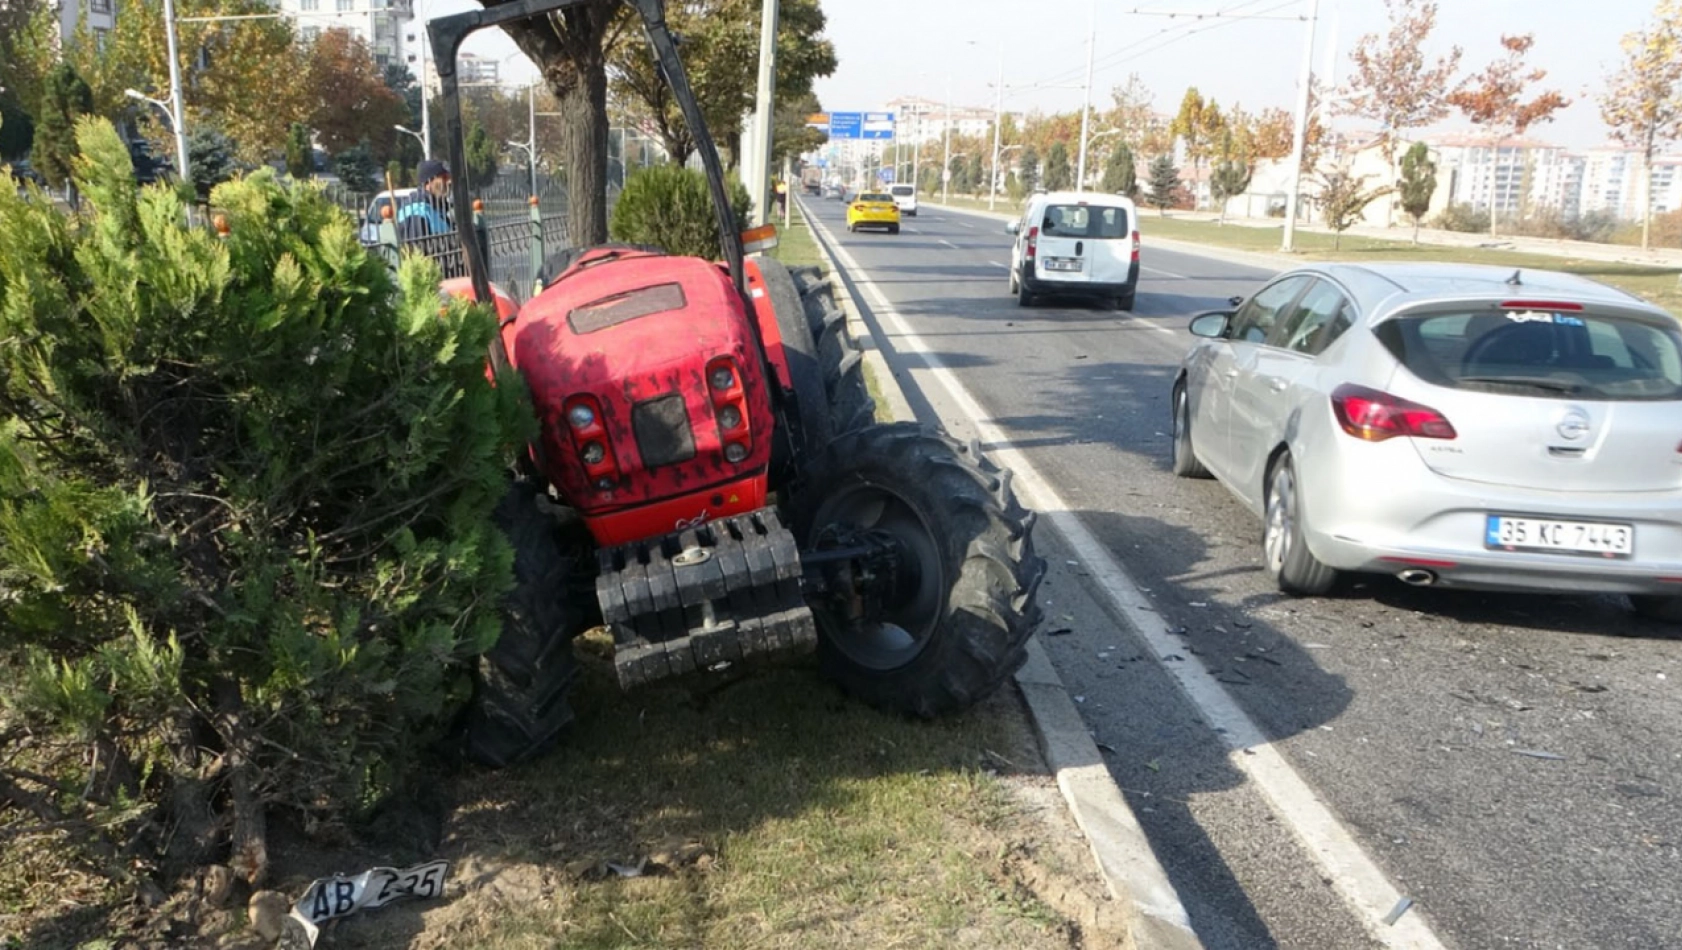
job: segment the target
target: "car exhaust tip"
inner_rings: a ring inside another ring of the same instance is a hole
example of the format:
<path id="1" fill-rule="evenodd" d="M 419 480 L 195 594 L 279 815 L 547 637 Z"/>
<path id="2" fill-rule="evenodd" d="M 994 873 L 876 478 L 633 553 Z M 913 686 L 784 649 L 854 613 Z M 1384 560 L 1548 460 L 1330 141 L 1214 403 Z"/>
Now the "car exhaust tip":
<path id="1" fill-rule="evenodd" d="M 1408 569 L 1396 573 L 1397 578 L 1403 582 L 1412 586 L 1421 587 L 1430 586 L 1437 581 L 1437 575 L 1432 571 L 1421 569 Z"/>

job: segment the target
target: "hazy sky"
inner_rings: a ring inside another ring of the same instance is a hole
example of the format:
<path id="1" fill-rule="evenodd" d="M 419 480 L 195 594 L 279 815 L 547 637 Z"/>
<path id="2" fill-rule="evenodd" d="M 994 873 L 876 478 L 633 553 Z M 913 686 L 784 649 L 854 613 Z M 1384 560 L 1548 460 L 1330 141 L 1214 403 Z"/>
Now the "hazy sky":
<path id="1" fill-rule="evenodd" d="M 1094 0 L 822 0 L 841 65 L 816 88 L 825 107 L 835 111 L 866 111 L 905 94 L 944 100 L 949 78 L 953 103 L 992 108 L 1003 40 L 1005 86 L 1078 85 L 1084 78 L 1086 43 Z M 1269 106 L 1291 106 L 1302 56 L 1308 0 L 1098 0 L 1095 103 L 1108 103 L 1110 90 L 1136 72 L 1153 92 L 1158 111 L 1173 112 L 1187 87 L 1193 85 L 1225 106 L 1236 100 L 1253 112 Z M 1530 62 L 1549 71 L 1544 86 L 1558 89 L 1575 101 L 1550 124 L 1534 127 L 1531 136 L 1575 147 L 1593 146 L 1606 140 L 1594 97 L 1618 59 L 1620 36 L 1641 26 L 1653 9 L 1653 0 L 1439 0 L 1439 23 L 1428 45 L 1435 53 L 1456 44 L 1463 47 L 1462 72 L 1479 69 L 1498 54 L 1501 33 L 1535 33 Z M 1386 31 L 1384 0 L 1321 0 L 1314 61 L 1317 73 L 1332 69 L 1338 82 L 1348 77 L 1348 53 L 1362 34 Z M 1006 93 L 1006 109 L 1074 110 L 1081 105 L 1079 89 L 1011 88 Z M 530 70 L 500 32 L 473 37 L 468 48 L 484 55 L 513 56 L 504 75 L 523 78 Z M 472 0 L 419 0 L 420 14 L 433 15 L 473 6 Z M 1141 15 L 1131 11 L 1232 14 L 1198 21 Z M 1443 129 L 1471 128 L 1451 117 Z M 1238 19 L 1245 14 L 1295 19 Z"/>
<path id="2" fill-rule="evenodd" d="M 949 75 L 954 102 L 991 108 L 1003 38 L 1006 109 L 1073 110 L 1083 99 L 1079 89 L 1009 89 L 1034 83 L 1077 84 L 1083 81 L 1093 0 L 824 0 L 829 35 L 836 45 L 840 68 L 817 87 L 824 106 L 836 112 L 870 108 L 907 93 L 943 100 Z M 1188 85 L 1226 105 L 1236 100 L 1253 112 L 1268 106 L 1291 106 L 1302 59 L 1308 0 L 1097 0 L 1096 102 L 1109 103 L 1109 90 L 1136 72 L 1155 95 L 1156 109 L 1172 113 Z M 1427 46 L 1434 51 L 1463 47 L 1462 71 L 1476 70 L 1496 56 L 1501 33 L 1535 33 L 1530 62 L 1549 71 L 1543 86 L 1558 89 L 1574 102 L 1550 124 L 1535 127 L 1530 135 L 1577 147 L 1601 144 L 1606 136 L 1593 98 L 1618 60 L 1620 36 L 1641 26 L 1653 9 L 1653 0 L 1440 0 L 1438 26 Z M 1332 67 L 1339 82 L 1348 77 L 1350 51 L 1362 34 L 1388 30 L 1383 0 L 1321 0 L 1314 61 L 1317 73 Z M 1297 20 L 1185 19 L 1135 15 L 1132 11 L 1290 15 Z M 1451 119 L 1443 128 L 1471 128 Z"/>

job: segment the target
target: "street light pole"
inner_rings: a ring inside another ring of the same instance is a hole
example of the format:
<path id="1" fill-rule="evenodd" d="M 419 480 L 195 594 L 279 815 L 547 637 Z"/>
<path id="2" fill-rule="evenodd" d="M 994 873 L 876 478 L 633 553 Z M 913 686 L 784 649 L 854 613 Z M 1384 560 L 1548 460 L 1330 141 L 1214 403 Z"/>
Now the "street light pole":
<path id="1" fill-rule="evenodd" d="M 1291 184 L 1287 197 L 1282 247 L 1283 252 L 1294 251 L 1294 237 L 1302 175 L 1301 170 L 1306 144 L 1306 136 L 1312 78 L 1312 62 L 1315 26 L 1317 19 L 1319 0 L 1309 0 L 1310 6 L 1297 102 L 1292 154 Z"/>
<path id="2" fill-rule="evenodd" d="M 755 153 L 752 157 L 750 191 L 755 211 L 754 224 L 761 226 L 771 221 L 769 187 L 771 162 L 773 153 L 772 131 L 776 70 L 776 40 L 778 29 L 779 0 L 762 0 L 762 14 L 759 63 L 753 142 Z"/>
<path id="3" fill-rule="evenodd" d="M 1002 96 L 1004 85 L 1004 44 L 1001 39 L 1000 48 L 998 81 L 996 89 L 996 99 L 992 156 L 988 207 L 991 212 L 995 207 L 998 188 L 1002 122 Z"/>
<path id="4" fill-rule="evenodd" d="M 177 174 L 180 181 L 191 181 L 184 124 L 183 95 L 178 52 L 175 11 L 173 0 L 164 0 L 164 14 L 166 22 L 166 40 L 171 90 L 171 108 L 176 144 Z"/>
<path id="5" fill-rule="evenodd" d="M 1093 0 L 1090 24 L 1086 78 L 1081 128 L 1081 136 L 1077 169 L 1076 192 L 1084 192 L 1086 187 L 1086 173 L 1088 150 L 1088 136 L 1091 108 L 1097 16 L 1097 0 Z"/>
<path id="6" fill-rule="evenodd" d="M 528 85 L 528 150 L 530 158 L 530 164 L 531 196 L 535 197 L 538 193 L 536 159 L 535 121 L 536 117 L 535 102 L 535 88 L 538 80 L 534 78 Z"/>
<path id="7" fill-rule="evenodd" d="M 952 118 L 951 116 L 952 76 L 948 72 L 946 90 L 945 117 L 943 131 L 943 162 L 941 172 L 941 199 L 943 204 L 948 202 L 948 188 L 950 176 L 950 146 Z"/>

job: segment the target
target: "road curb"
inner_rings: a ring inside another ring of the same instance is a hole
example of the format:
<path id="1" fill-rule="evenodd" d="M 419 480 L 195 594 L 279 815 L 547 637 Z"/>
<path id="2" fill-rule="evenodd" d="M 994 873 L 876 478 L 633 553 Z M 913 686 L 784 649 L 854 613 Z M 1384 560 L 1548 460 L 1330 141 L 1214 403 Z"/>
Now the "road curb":
<path id="1" fill-rule="evenodd" d="M 1087 839 L 1099 871 L 1113 900 L 1124 905 L 1131 925 L 1131 945 L 1148 950 L 1201 950 L 1202 943 L 1190 926 L 1188 914 L 1136 818 L 1123 797 L 1066 688 L 1036 635 L 1027 644 L 1027 661 L 1014 677 L 1028 708 L 1044 756 L 1075 821 Z M 832 276 L 839 300 L 848 311 L 849 319 L 862 325 L 862 308 L 828 244 L 812 224 L 801 201 L 797 205 Z M 865 350 L 867 362 L 874 357 L 878 382 L 896 419 L 915 418 L 895 376 L 874 344 Z"/>

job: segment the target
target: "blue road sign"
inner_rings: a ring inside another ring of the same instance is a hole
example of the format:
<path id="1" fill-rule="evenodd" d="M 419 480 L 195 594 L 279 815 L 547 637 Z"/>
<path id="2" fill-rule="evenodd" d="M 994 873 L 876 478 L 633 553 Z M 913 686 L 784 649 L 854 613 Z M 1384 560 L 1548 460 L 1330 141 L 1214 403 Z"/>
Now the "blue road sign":
<path id="1" fill-rule="evenodd" d="M 890 112 L 872 112 L 863 114 L 862 131 L 859 137 L 866 140 L 887 140 L 894 138 L 895 120 L 895 114 Z"/>
<path id="2" fill-rule="evenodd" d="M 863 114 L 855 112 L 831 112 L 830 117 L 829 135 L 831 139 L 858 139 L 863 137 Z"/>
<path id="3" fill-rule="evenodd" d="M 890 168 L 882 168 L 877 170 L 877 176 L 880 181 L 885 184 L 890 184 L 894 183 L 895 177 L 894 169 Z"/>

